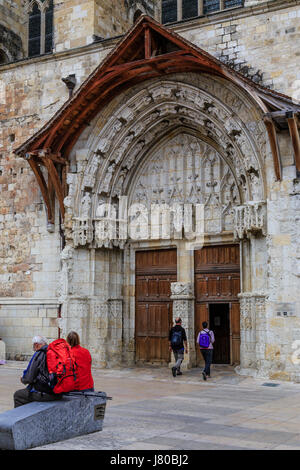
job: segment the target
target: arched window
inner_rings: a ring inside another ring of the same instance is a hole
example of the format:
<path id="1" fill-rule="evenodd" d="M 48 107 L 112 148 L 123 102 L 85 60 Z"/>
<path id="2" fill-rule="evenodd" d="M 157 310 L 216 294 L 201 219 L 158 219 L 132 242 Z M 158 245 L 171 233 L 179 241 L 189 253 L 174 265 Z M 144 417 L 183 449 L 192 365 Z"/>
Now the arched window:
<path id="1" fill-rule="evenodd" d="M 220 2 L 219 0 L 204 0 L 203 5 L 203 10 L 204 14 L 206 14 L 214 12 L 219 10 L 219 6 Z"/>
<path id="2" fill-rule="evenodd" d="M 182 0 L 182 19 L 185 19 L 194 17 L 198 16 L 198 0 Z"/>
<path id="3" fill-rule="evenodd" d="M 162 24 L 177 21 L 177 0 L 162 0 Z"/>
<path id="4" fill-rule="evenodd" d="M 162 10 L 161 16 L 162 20 L 162 24 L 174 22 L 199 16 L 201 16 L 220 11 L 230 8 L 243 6 L 245 0 L 162 0 L 161 4 Z"/>
<path id="5" fill-rule="evenodd" d="M 38 3 L 36 2 L 30 4 L 28 27 L 28 56 L 31 57 L 46 53 L 52 52 L 53 44 L 53 0 L 43 0 Z"/>
<path id="6" fill-rule="evenodd" d="M 32 10 L 29 14 L 28 35 L 28 52 L 29 58 L 40 54 L 41 44 L 41 11 L 36 3 L 34 3 Z"/>

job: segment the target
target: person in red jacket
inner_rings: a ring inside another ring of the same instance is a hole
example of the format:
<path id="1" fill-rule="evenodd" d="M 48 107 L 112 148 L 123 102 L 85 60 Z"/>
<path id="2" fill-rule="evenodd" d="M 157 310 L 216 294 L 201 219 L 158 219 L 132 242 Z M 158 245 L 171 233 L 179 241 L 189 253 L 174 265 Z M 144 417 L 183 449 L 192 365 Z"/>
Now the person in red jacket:
<path id="1" fill-rule="evenodd" d="M 71 347 L 72 348 L 72 352 L 76 361 L 77 369 L 76 390 L 83 391 L 94 391 L 94 383 L 91 371 L 92 358 L 90 352 L 85 348 L 80 345 L 80 340 L 79 336 L 75 331 L 71 331 L 68 335 L 66 340 Z"/>

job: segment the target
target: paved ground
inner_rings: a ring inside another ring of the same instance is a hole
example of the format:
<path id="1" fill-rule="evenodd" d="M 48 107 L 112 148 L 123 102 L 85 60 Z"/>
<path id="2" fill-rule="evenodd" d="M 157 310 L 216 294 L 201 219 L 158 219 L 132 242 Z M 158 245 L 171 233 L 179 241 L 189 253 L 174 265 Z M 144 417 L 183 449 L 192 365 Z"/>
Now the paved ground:
<path id="1" fill-rule="evenodd" d="M 212 378 L 204 383 L 199 369 L 193 369 L 174 379 L 169 368 L 143 368 L 108 370 L 94 369 L 95 388 L 113 397 L 113 401 L 108 401 L 103 431 L 57 443 L 35 449 L 60 450 L 190 450 L 212 449 L 225 450 L 230 449 L 243 450 L 248 449 L 259 450 L 263 449 L 300 450 L 300 384 L 260 380 L 236 375 L 232 368 L 224 366 L 214 366 Z M 22 387 L 18 379 L 27 363 L 10 362 L 0 366 L 0 413 L 13 407 L 12 395 L 15 390 Z M 265 386 L 265 382 L 274 386 Z"/>

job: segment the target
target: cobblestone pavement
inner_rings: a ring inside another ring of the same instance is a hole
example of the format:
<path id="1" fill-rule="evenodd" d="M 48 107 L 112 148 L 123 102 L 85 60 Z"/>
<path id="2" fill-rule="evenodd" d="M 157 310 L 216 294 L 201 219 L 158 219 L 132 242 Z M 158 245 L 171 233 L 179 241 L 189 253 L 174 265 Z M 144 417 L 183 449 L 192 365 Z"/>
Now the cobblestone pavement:
<path id="1" fill-rule="evenodd" d="M 204 382 L 199 368 L 187 371 L 181 376 L 174 378 L 169 368 L 144 367 L 117 369 L 93 369 L 96 391 L 104 391 L 114 399 L 107 402 L 103 431 L 43 446 L 35 449 L 60 450 L 189 450 L 216 449 L 220 450 L 233 449 L 240 450 L 250 449 L 254 450 L 273 449 L 300 450 L 300 384 L 250 378 L 237 375 L 230 366 L 214 366 L 211 379 Z M 0 367 L 0 413 L 13 407 L 12 395 L 16 389 L 23 388 L 18 379 L 27 363 L 9 361 Z"/>

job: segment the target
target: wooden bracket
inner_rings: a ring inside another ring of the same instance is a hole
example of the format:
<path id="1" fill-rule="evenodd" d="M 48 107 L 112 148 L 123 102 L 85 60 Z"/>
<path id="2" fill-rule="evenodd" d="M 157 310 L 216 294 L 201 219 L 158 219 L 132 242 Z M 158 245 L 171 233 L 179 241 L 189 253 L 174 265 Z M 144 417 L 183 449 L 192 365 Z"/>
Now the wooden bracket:
<path id="1" fill-rule="evenodd" d="M 64 201 L 64 190 L 59 176 L 56 168 L 52 159 L 47 157 L 44 159 L 44 163 L 48 171 L 48 174 L 55 191 L 59 204 L 62 219 L 64 219 L 64 214 L 65 210 L 64 205 L 63 199 Z"/>
<path id="2" fill-rule="evenodd" d="M 294 152 L 294 156 L 297 173 L 299 173 L 300 171 L 300 140 L 298 126 L 298 121 L 297 116 L 293 113 L 286 113 L 287 121 L 291 138 Z"/>
<path id="3" fill-rule="evenodd" d="M 270 144 L 272 154 L 273 158 L 275 174 L 277 182 L 278 181 L 280 181 L 282 176 L 282 171 L 281 164 L 279 147 L 278 145 L 275 125 L 272 119 L 268 118 L 269 117 L 264 117 L 264 122 L 268 133 Z"/>
<path id="4" fill-rule="evenodd" d="M 145 59 L 150 59 L 151 57 L 151 34 L 150 29 L 151 28 L 147 27 L 145 29 Z"/>
<path id="5" fill-rule="evenodd" d="M 54 211 L 53 204 L 51 200 L 51 189 L 49 193 L 49 189 L 42 173 L 37 163 L 33 158 L 28 158 L 28 162 L 33 171 L 35 175 L 41 191 L 44 201 L 46 205 L 48 223 L 54 224 Z"/>
<path id="6" fill-rule="evenodd" d="M 46 148 L 47 149 L 39 149 L 26 154 L 25 156 L 35 175 L 41 191 L 46 206 L 48 223 L 54 224 L 55 212 L 55 194 L 58 200 L 62 218 L 64 218 L 64 205 L 63 200 L 66 194 L 66 174 L 68 163 L 61 157 L 60 153 L 53 154 L 51 150 Z M 48 175 L 48 182 L 46 182 L 39 165 L 43 165 L 47 169 Z M 56 166 L 57 164 L 61 165 L 62 171 L 61 179 L 58 173 Z"/>

